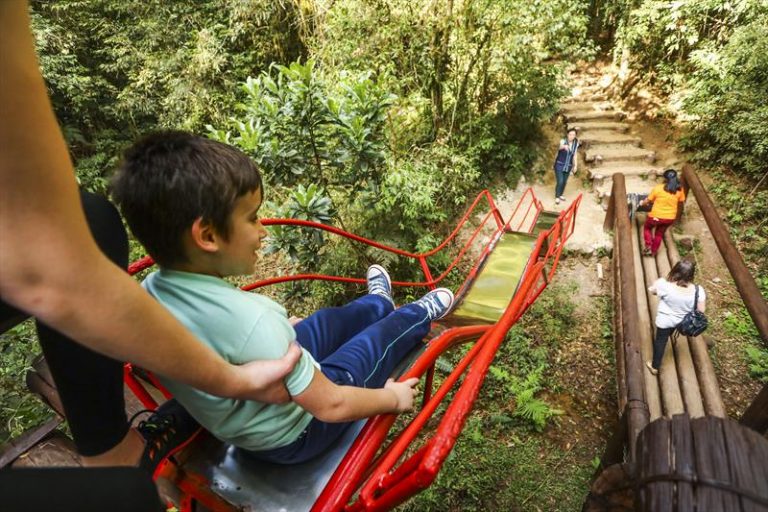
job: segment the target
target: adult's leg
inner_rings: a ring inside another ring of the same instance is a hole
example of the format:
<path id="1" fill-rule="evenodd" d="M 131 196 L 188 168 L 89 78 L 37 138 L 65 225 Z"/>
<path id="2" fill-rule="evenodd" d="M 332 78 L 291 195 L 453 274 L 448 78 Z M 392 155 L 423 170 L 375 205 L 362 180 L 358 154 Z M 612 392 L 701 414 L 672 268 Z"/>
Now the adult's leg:
<path id="1" fill-rule="evenodd" d="M 322 371 L 330 379 L 339 384 L 370 388 L 381 388 L 398 363 L 414 348 L 420 343 L 429 331 L 431 323 L 427 311 L 419 305 L 409 304 L 398 309 L 353 337 L 331 355 L 320 361 Z"/>
<path id="2" fill-rule="evenodd" d="M 559 198 L 563 194 L 565 186 L 565 177 L 563 173 L 555 169 L 556 184 L 555 191 L 555 198 Z"/>
<path id="3" fill-rule="evenodd" d="M 652 240 L 653 236 L 652 231 L 653 228 L 658 222 L 648 215 L 645 222 L 643 227 L 643 231 L 644 247 L 650 249 L 652 245 Z"/>
<path id="4" fill-rule="evenodd" d="M 368 294 L 340 307 L 326 308 L 319 310 L 296 325 L 295 329 L 298 343 L 308 350 L 316 360 L 322 360 L 334 353 L 337 349 L 354 336 L 391 313 L 394 309 L 392 303 L 381 296 Z"/>
<path id="5" fill-rule="evenodd" d="M 668 227 L 671 226 L 674 221 L 673 219 L 659 219 L 655 229 L 654 235 L 651 247 L 651 252 L 655 255 L 659 248 L 662 242 L 663 236 Z"/>
<path id="6" fill-rule="evenodd" d="M 655 337 L 653 343 L 653 358 L 652 365 L 654 369 L 658 370 L 660 366 L 664 353 L 668 339 L 674 328 L 662 328 L 656 327 Z"/>
<path id="7" fill-rule="evenodd" d="M 74 441 L 80 454 L 87 457 L 97 456 L 115 447 L 127 436 L 129 428 L 125 412 L 122 363 L 92 351 L 38 321 L 37 326 L 41 345 L 62 402 Z M 103 252 L 116 264 L 126 269 L 128 261 L 128 245 L 127 236 L 117 210 L 107 199 L 81 191 L 81 200 L 92 235 Z"/>

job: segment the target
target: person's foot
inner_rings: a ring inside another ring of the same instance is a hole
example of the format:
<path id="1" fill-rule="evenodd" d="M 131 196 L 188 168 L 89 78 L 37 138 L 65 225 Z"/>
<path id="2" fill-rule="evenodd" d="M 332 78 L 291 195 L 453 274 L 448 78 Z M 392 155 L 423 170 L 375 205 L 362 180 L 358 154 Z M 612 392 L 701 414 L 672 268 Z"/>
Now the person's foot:
<path id="1" fill-rule="evenodd" d="M 653 255 L 651 251 L 648 247 L 643 247 L 642 252 L 643 255 L 646 256 L 651 256 Z"/>
<path id="2" fill-rule="evenodd" d="M 439 288 L 429 292 L 413 303 L 421 307 L 427 311 L 430 320 L 433 321 L 442 318 L 450 311 L 454 301 L 454 296 L 450 289 L 444 288 Z"/>
<path id="3" fill-rule="evenodd" d="M 646 361 L 646 363 L 645 363 L 650 372 L 654 375 L 658 375 L 658 373 L 659 373 L 657 369 L 653 368 L 652 364 L 650 361 Z"/>
<path id="4" fill-rule="evenodd" d="M 384 297 L 394 306 L 394 302 L 391 295 L 392 291 L 391 280 L 389 275 L 385 269 L 380 265 L 374 264 L 368 268 L 366 276 L 368 293 L 374 295 L 378 295 Z"/>
<path id="5" fill-rule="evenodd" d="M 555 198 L 555 205 L 559 205 L 560 201 L 560 199 L 559 198 Z"/>
<path id="6" fill-rule="evenodd" d="M 140 422 L 137 428 L 138 432 L 144 437 L 146 444 L 144 451 L 139 462 L 139 467 L 145 470 L 154 476 L 161 462 L 179 451 L 189 444 L 202 429 L 200 425 L 186 410 L 183 406 L 174 399 L 170 399 L 158 407 L 148 419 Z"/>
<path id="7" fill-rule="evenodd" d="M 558 199 L 562 202 L 566 202 L 566 197 L 561 195 Z"/>

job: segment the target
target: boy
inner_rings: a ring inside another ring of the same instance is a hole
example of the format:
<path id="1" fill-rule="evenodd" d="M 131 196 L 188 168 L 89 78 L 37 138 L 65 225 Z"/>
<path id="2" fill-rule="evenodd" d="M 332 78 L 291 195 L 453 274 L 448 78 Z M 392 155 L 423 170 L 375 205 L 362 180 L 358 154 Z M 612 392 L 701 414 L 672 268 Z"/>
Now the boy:
<path id="1" fill-rule="evenodd" d="M 280 358 L 295 339 L 302 347 L 302 358 L 284 382 L 294 402 L 279 405 L 217 397 L 178 382 L 162 380 L 177 399 L 202 425 L 220 439 L 245 449 L 264 460 L 288 464 L 306 461 L 332 445 L 352 421 L 384 413 L 398 413 L 412 409 L 418 378 L 399 383 L 387 378 L 396 365 L 428 333 L 431 321 L 448 314 L 454 297 L 448 289 L 433 290 L 418 301 L 394 310 L 389 275 L 377 264 L 367 270 L 368 294 L 342 307 L 323 309 L 292 326 L 283 307 L 262 295 L 242 292 L 221 278 L 252 273 L 265 231 L 258 218 L 263 190 L 260 175 L 254 163 L 239 150 L 219 142 L 181 132 L 151 134 L 127 150 L 113 183 L 113 193 L 132 231 L 161 268 L 146 278 L 142 286 L 196 335 L 231 363 Z"/>

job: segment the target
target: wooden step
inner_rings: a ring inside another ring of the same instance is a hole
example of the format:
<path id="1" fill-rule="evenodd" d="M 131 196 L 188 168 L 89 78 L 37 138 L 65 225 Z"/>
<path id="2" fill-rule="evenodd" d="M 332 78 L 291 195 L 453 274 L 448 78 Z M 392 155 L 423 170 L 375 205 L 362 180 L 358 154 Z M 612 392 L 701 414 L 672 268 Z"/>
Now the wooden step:
<path id="1" fill-rule="evenodd" d="M 604 148 L 588 149 L 585 153 L 585 162 L 594 162 L 595 165 L 605 165 L 609 162 L 624 161 L 646 161 L 650 163 L 656 162 L 656 152 L 645 149 L 628 146 L 619 148 Z"/>
<path id="2" fill-rule="evenodd" d="M 567 123 L 567 129 L 575 128 L 578 132 L 580 136 L 584 136 L 584 133 L 591 131 L 614 131 L 620 133 L 626 133 L 630 128 L 629 124 L 613 121 L 588 121 L 580 122 L 575 121 Z"/>
<path id="3" fill-rule="evenodd" d="M 626 116 L 625 112 L 615 111 L 576 111 L 572 112 L 569 112 L 563 115 L 568 124 L 586 121 L 590 121 L 617 122 L 623 120 Z"/>

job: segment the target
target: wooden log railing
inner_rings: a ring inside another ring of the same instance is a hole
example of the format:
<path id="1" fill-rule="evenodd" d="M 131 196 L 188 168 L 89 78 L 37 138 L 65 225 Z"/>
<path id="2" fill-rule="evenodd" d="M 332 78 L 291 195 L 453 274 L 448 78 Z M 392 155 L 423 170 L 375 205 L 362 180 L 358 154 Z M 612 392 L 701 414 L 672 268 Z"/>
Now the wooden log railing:
<path id="1" fill-rule="evenodd" d="M 718 215 L 717 211 L 700 180 L 691 166 L 685 165 L 683 169 L 683 178 L 685 183 L 693 192 L 700 207 L 703 216 L 719 250 L 736 284 L 737 289 L 753 321 L 764 344 L 768 347 L 768 304 L 764 298 L 738 250 L 731 239 L 728 229 Z M 768 431 L 768 385 L 765 385 L 752 403 L 747 408 L 740 419 L 741 423 L 762 433 Z"/>
<path id="2" fill-rule="evenodd" d="M 649 422 L 649 409 L 645 398 L 643 370 L 644 364 L 641 352 L 641 333 L 636 281 L 631 232 L 628 207 L 626 201 L 626 188 L 623 174 L 615 174 L 613 178 L 613 185 L 604 226 L 605 230 L 613 230 L 616 242 L 615 246 L 618 263 L 618 278 L 621 296 L 620 317 L 622 350 L 626 387 L 626 404 L 620 413 L 626 419 L 627 445 L 628 460 L 633 463 L 636 459 L 636 441 L 640 432 Z M 621 375 L 621 368 L 616 374 Z"/>

